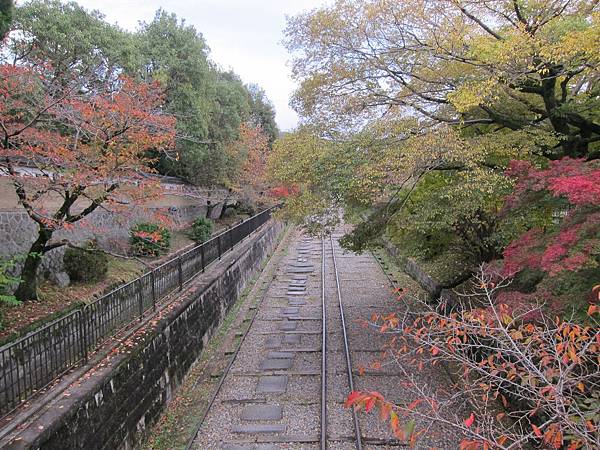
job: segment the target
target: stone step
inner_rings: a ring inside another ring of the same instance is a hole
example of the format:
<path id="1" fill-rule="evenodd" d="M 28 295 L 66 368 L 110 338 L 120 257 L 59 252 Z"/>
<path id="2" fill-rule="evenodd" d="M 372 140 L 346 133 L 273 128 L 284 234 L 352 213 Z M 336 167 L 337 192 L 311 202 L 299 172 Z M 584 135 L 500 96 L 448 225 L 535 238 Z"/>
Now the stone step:
<path id="1" fill-rule="evenodd" d="M 288 379 L 287 375 L 273 375 L 269 376 L 261 376 L 258 383 L 257 388 L 257 393 L 282 393 L 286 392 L 288 383 Z"/>
<path id="2" fill-rule="evenodd" d="M 267 433 L 271 434 L 280 433 L 285 433 L 288 426 L 281 424 L 253 424 L 251 425 L 237 425 L 232 428 L 233 433 L 246 434 L 262 434 Z"/>
<path id="3" fill-rule="evenodd" d="M 269 359 L 289 359 L 294 357 L 294 353 L 293 352 L 285 351 L 270 351 L 267 355 L 268 360 Z"/>
<path id="4" fill-rule="evenodd" d="M 244 408 L 241 415 L 241 419 L 244 421 L 275 421 L 283 419 L 283 407 L 279 405 L 252 405 Z"/>
<path id="5" fill-rule="evenodd" d="M 263 371 L 284 370 L 290 369 L 292 365 L 292 359 L 289 358 L 285 359 L 278 358 L 276 359 L 264 359 L 260 365 L 260 369 Z"/>
<path id="6" fill-rule="evenodd" d="M 279 327 L 280 331 L 293 331 L 297 329 L 297 322 L 287 320 L 283 321 L 282 321 Z"/>

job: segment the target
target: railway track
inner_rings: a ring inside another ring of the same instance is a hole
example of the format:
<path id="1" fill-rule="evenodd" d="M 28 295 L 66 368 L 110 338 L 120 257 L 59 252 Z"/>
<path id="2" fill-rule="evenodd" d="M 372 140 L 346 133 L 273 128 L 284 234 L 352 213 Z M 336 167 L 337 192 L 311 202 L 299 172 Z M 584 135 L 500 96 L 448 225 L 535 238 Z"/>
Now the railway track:
<path id="1" fill-rule="evenodd" d="M 365 365 L 382 350 L 384 343 L 380 336 L 365 336 L 365 329 L 355 322 L 368 318 L 373 309 L 384 311 L 392 306 L 389 285 L 386 283 L 373 290 L 368 276 L 362 277 L 355 275 L 362 274 L 364 265 L 369 263 L 376 264 L 371 256 L 359 255 L 340 251 L 337 240 L 339 236 L 332 234 L 326 240 L 328 244 L 323 254 L 323 259 L 330 269 L 324 279 L 333 286 L 328 291 L 328 309 L 336 320 L 331 320 L 325 325 L 333 330 L 326 330 L 326 334 L 335 336 L 330 339 L 330 349 L 326 352 L 328 359 L 337 360 L 337 364 L 329 371 L 337 374 L 339 379 L 343 376 L 346 386 L 328 401 L 340 404 L 344 402 L 348 394 L 356 389 L 369 390 L 376 390 L 386 375 L 378 374 L 376 379 L 368 383 L 354 381 L 358 367 L 353 361 L 353 355 L 362 356 L 361 362 Z M 370 417 L 357 415 L 355 410 L 344 410 L 346 426 L 335 430 L 327 436 L 327 446 L 322 448 L 335 449 L 352 449 L 361 450 L 365 448 L 381 450 L 397 448 L 406 444 L 391 437 L 386 427 Z M 358 294 L 368 301 L 368 307 L 354 304 L 347 294 L 361 291 L 368 294 Z M 340 260 L 346 260 L 355 268 L 351 276 L 348 272 L 348 264 L 340 264 Z M 366 348 L 367 343 L 374 343 L 373 347 Z M 352 286 L 358 282 L 361 286 Z M 382 301 L 380 305 L 374 304 Z"/>
<path id="2" fill-rule="evenodd" d="M 356 325 L 355 321 L 369 316 L 372 311 L 388 311 L 393 304 L 389 282 L 371 255 L 342 254 L 335 235 L 321 240 L 299 235 L 287 254 L 280 262 L 275 275 L 270 279 L 249 326 L 223 375 L 207 410 L 188 444 L 187 449 L 255 450 L 289 449 L 308 450 L 392 449 L 405 444 L 390 437 L 388 429 L 372 416 L 357 416 L 354 411 L 343 408 L 343 401 L 352 390 L 377 390 L 393 395 L 400 380 L 392 374 L 367 372 L 365 377 L 354 378 L 358 369 L 352 359 L 366 365 L 385 344 L 380 335 L 366 336 L 367 330 Z M 375 270 L 378 275 L 375 283 L 371 278 Z"/>

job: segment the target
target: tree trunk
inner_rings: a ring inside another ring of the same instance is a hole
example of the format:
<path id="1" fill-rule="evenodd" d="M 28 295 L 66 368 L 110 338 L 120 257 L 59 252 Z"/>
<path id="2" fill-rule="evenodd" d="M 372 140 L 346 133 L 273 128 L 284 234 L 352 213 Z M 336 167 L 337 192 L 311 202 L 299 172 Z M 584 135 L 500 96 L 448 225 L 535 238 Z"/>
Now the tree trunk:
<path id="1" fill-rule="evenodd" d="M 570 129 L 567 120 L 563 117 L 558 110 L 558 103 L 556 99 L 556 80 L 554 71 L 550 71 L 547 78 L 544 79 L 541 84 L 542 90 L 542 96 L 547 114 L 552 126 L 556 132 L 565 137 L 561 144 L 563 151 L 563 156 L 578 157 L 577 151 L 578 153 L 577 145 L 572 139 L 568 139 L 570 134 Z"/>
<path id="2" fill-rule="evenodd" d="M 228 209 L 235 209 L 235 205 L 233 204 L 228 204 L 226 200 L 223 204 L 219 218 L 220 219 L 224 219 Z"/>
<path id="3" fill-rule="evenodd" d="M 206 208 L 207 206 L 206 217 L 207 219 L 211 219 L 212 212 L 217 205 L 218 204 L 212 204 L 210 200 L 207 200 Z"/>
<path id="4" fill-rule="evenodd" d="M 21 301 L 34 301 L 38 299 L 37 294 L 37 271 L 41 261 L 41 257 L 44 251 L 45 246 L 52 236 L 52 231 L 40 228 L 38 237 L 29 250 L 20 276 L 20 282 L 18 287 L 14 294 L 17 299 Z"/>
<path id="5" fill-rule="evenodd" d="M 228 200 L 229 202 L 232 192 L 231 188 L 230 190 L 229 188 L 228 193 L 223 201 L 223 206 L 220 213 L 219 218 L 221 220 L 225 218 L 225 215 L 228 208 L 232 208 L 234 206 L 232 205 L 228 205 Z"/>

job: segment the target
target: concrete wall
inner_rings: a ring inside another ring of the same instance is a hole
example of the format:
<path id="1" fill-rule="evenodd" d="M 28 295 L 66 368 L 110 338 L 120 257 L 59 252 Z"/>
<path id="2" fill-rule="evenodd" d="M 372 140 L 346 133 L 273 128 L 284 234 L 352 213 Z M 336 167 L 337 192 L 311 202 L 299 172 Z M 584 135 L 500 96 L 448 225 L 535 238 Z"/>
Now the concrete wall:
<path id="1" fill-rule="evenodd" d="M 167 179 L 168 177 L 154 176 L 155 181 L 159 181 L 163 190 L 163 195 L 154 199 L 148 201 L 148 206 L 153 207 L 185 206 L 192 205 L 199 203 L 205 203 L 207 199 L 216 202 L 221 200 L 228 195 L 228 190 L 223 188 L 214 187 L 206 188 L 189 185 L 182 182 L 174 183 Z M 0 167 L 0 210 L 19 209 L 21 206 L 16 195 L 14 186 L 10 177 L 4 176 Z M 42 202 L 45 208 L 51 211 L 55 210 L 62 205 L 63 201 L 62 197 L 56 193 L 48 193 L 38 201 Z M 73 209 L 81 209 L 90 203 L 88 200 L 80 199 L 73 204 Z"/>
<path id="2" fill-rule="evenodd" d="M 260 269 L 261 263 L 272 250 L 283 228 L 281 224 L 270 222 L 251 239 L 229 255 L 223 262 L 213 267 L 209 280 L 192 284 L 182 295 L 184 300 L 167 313 L 130 353 L 116 356 L 108 367 L 98 371 L 71 391 L 69 397 L 59 396 L 62 408 L 55 404 L 45 406 L 46 411 L 33 421 L 11 442 L 0 442 L 1 447 L 7 449 L 126 449 L 133 448 L 143 440 L 148 427 L 156 421 L 175 390 L 207 344 L 208 340 L 249 281 Z"/>

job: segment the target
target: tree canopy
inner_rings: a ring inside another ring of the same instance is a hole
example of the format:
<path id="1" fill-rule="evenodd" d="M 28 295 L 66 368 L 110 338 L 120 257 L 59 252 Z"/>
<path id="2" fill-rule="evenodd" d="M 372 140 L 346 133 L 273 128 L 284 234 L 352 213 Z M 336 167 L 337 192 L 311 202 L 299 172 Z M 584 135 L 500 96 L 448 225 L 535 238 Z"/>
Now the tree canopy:
<path id="1" fill-rule="evenodd" d="M 251 84 L 247 87 L 250 100 L 251 121 L 256 126 L 260 126 L 267 136 L 271 145 L 279 135 L 279 131 L 275 119 L 275 111 L 273 105 L 266 95 L 265 91 L 259 86 L 255 84 Z"/>
<path id="2" fill-rule="evenodd" d="M 12 17 L 14 8 L 13 1 L 11 0 L 0 0 L 0 39 L 4 38 L 5 35 L 8 31 L 10 29 L 10 25 L 12 21 Z"/>
<path id="3" fill-rule="evenodd" d="M 539 230 L 537 244 L 541 251 L 561 229 L 577 226 L 587 243 L 598 231 L 595 204 L 573 205 L 569 182 L 582 187 L 582 174 L 594 173 L 595 161 L 600 155 L 600 86 L 599 82 L 600 12 L 599 1 L 467 0 L 366 1 L 338 0 L 331 5 L 289 18 L 285 42 L 292 55 L 293 75 L 300 84 L 291 102 L 303 119 L 299 129 L 276 142 L 269 168 L 273 181 L 287 187 L 287 214 L 299 221 L 307 219 L 315 227 L 335 222 L 340 207 L 357 225 L 344 242 L 349 247 L 360 251 L 385 235 L 393 239 L 407 255 L 426 259 L 449 257 L 444 273 L 471 272 L 481 263 L 503 258 L 511 243 L 534 228 Z M 561 181 L 564 190 L 518 189 L 521 178 L 508 175 L 514 160 L 529 164 L 530 177 L 559 160 L 566 173 L 553 172 Z M 524 207 L 510 207 L 508 197 L 516 192 L 529 198 Z M 586 255 L 586 270 L 599 266 L 596 250 Z M 590 288 L 590 282 L 579 284 L 578 296 Z"/>
<path id="4" fill-rule="evenodd" d="M 587 155 L 589 145 L 600 140 L 598 113 L 592 99 L 598 95 L 598 1 L 464 1 L 460 0 L 374 1 L 337 0 L 332 6 L 291 18 L 287 30 L 287 47 L 298 55 L 294 60 L 293 71 L 301 86 L 294 99 L 295 106 L 309 121 L 338 122 L 343 126 L 360 125 L 377 117 L 402 116 L 420 117 L 428 123 L 479 125 L 512 130 L 531 128 L 556 133 L 561 143 L 552 149 L 557 157 Z"/>
<path id="5" fill-rule="evenodd" d="M 258 87 L 246 86 L 234 72 L 222 72 L 209 58 L 209 50 L 201 34 L 174 15 L 160 9 L 151 23 L 143 23 L 135 38 L 138 44 L 140 63 L 139 70 L 143 79 L 158 79 L 167 86 L 168 110 L 178 118 L 178 135 L 176 157 L 164 158 L 158 167 L 160 171 L 181 176 L 196 184 L 227 183 L 235 176 L 236 165 L 228 158 L 226 148 L 240 138 L 240 127 L 247 122 L 256 122 L 257 112 L 262 108 L 261 114 L 272 119 L 274 115 L 273 106 L 263 97 L 257 96 L 254 92 L 262 92 Z M 277 134 L 273 121 L 259 121 L 267 134 Z"/>
<path id="6" fill-rule="evenodd" d="M 25 64 L 43 60 L 47 63 L 47 76 L 63 80 L 66 85 L 75 77 L 88 80 L 85 89 L 95 89 L 105 82 L 114 82 L 121 73 L 144 82 L 159 81 L 166 89 L 166 110 L 177 118 L 177 131 L 176 146 L 171 152 L 153 156 L 159 158 L 154 167 L 161 173 L 180 176 L 195 184 L 229 184 L 239 168 L 228 157 L 227 147 L 240 138 L 240 127 L 247 122 L 260 125 L 273 141 L 278 132 L 274 120 L 274 110 L 261 88 L 254 85 L 245 85 L 235 73 L 222 71 L 209 57 L 209 48 L 201 34 L 192 26 L 163 10 L 159 10 L 152 21 L 141 24 L 136 32 L 128 32 L 106 22 L 102 14 L 97 11 L 88 11 L 74 2 L 63 3 L 58 0 L 30 0 L 15 9 L 14 31 L 6 43 L 7 50 Z"/>

